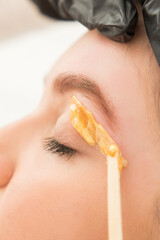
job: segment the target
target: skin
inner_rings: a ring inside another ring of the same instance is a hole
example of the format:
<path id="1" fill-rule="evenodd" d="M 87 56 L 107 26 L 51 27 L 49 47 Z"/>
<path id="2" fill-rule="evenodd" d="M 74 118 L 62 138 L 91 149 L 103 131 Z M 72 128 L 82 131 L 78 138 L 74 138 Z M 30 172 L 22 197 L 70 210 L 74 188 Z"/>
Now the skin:
<path id="1" fill-rule="evenodd" d="M 107 240 L 107 172 L 104 156 L 96 149 L 88 145 L 76 132 L 69 121 L 69 106 L 72 95 L 76 95 L 79 99 L 94 115 L 97 121 L 101 123 L 119 146 L 123 155 L 128 161 L 128 167 L 122 171 L 121 178 L 122 207 L 124 240 L 137 240 L 158 239 L 160 230 L 159 225 L 160 218 L 158 214 L 160 190 L 160 163 L 159 158 L 160 152 L 159 135 L 159 124 L 157 118 L 153 93 L 153 79 L 158 79 L 159 69 L 150 47 L 146 48 L 147 40 L 144 29 L 140 24 L 137 29 L 136 35 L 130 43 L 124 44 L 114 42 L 102 36 L 95 30 L 87 33 L 66 52 L 57 62 L 48 76 L 46 86 L 42 100 L 36 110 L 21 120 L 2 128 L 0 134 L 0 240 L 81 240 Z M 92 78 L 99 86 L 105 97 L 110 99 L 116 115 L 116 123 L 112 125 L 108 124 L 104 115 L 96 104 L 81 93 L 74 91 L 61 94 L 51 89 L 54 80 L 57 75 L 64 72 L 79 73 Z M 53 135 L 62 143 L 67 142 L 69 146 L 77 150 L 78 154 L 67 161 L 67 157 L 60 157 L 56 154 L 47 153 L 42 146 L 42 139 Z"/>

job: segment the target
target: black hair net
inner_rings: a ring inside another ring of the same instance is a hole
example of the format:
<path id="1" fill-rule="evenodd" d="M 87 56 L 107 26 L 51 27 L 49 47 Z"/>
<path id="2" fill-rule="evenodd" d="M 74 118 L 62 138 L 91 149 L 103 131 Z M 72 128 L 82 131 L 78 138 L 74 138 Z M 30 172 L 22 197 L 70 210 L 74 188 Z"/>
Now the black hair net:
<path id="1" fill-rule="evenodd" d="M 38 5 L 42 13 L 55 18 L 66 20 L 76 20 L 86 26 L 89 30 L 96 28 L 104 35 L 115 41 L 123 42 L 127 42 L 132 38 L 134 34 L 138 16 L 137 10 L 132 0 L 31 0 Z M 155 55 L 160 66 L 160 0 L 139 0 L 142 7 L 143 16 L 146 29 L 148 37 Z"/>

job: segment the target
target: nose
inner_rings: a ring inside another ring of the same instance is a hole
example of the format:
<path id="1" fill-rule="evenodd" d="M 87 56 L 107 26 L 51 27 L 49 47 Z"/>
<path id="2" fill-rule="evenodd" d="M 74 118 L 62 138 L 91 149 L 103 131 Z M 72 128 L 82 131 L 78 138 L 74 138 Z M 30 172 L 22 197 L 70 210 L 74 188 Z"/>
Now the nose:
<path id="1" fill-rule="evenodd" d="M 11 180 L 13 176 L 16 171 L 17 166 L 19 162 L 20 157 L 18 156 L 25 151 L 25 147 L 29 141 L 35 130 L 35 124 L 32 117 L 25 117 L 25 118 L 1 128 L 0 131 L 0 192 L 3 187 L 3 191 L 4 190 Z M 32 131 L 32 135 L 31 134 Z"/>
<path id="2" fill-rule="evenodd" d="M 4 190 L 11 180 L 15 170 L 17 157 L 15 154 L 17 151 L 17 146 L 16 148 L 17 142 L 16 138 L 18 137 L 18 131 L 19 133 L 18 125 L 14 124 L 8 124 L 10 125 L 1 128 L 0 131 L 0 193 L 2 188 Z"/>
<path id="3" fill-rule="evenodd" d="M 28 163 L 28 158 L 26 157 L 31 148 L 34 152 L 34 145 L 36 149 L 41 143 L 41 139 L 46 130 L 47 123 L 51 121 L 53 118 L 49 111 L 39 109 L 39 111 L 35 111 L 27 116 L 19 120 L 0 129 L 0 195 L 1 193 L 2 187 L 5 191 L 5 187 L 9 184 L 15 175 L 17 169 L 20 169 L 19 166 L 23 166 Z"/>
<path id="4" fill-rule="evenodd" d="M 9 182 L 13 174 L 14 170 L 14 165 L 13 161 L 11 161 L 7 155 L 0 155 L 0 188 L 5 187 L 7 185 L 8 185 Z"/>
<path id="5" fill-rule="evenodd" d="M 13 126 L 16 124 L 10 124 L 10 125 L 3 127 L 0 130 L 0 192 L 2 187 L 3 189 L 7 186 L 11 179 L 14 173 L 15 166 L 15 162 L 13 158 L 13 149 L 16 149 L 16 141 L 13 141 L 13 138 L 16 138 L 15 131 L 14 132 L 15 127 Z M 17 128 L 16 131 L 18 130 Z"/>

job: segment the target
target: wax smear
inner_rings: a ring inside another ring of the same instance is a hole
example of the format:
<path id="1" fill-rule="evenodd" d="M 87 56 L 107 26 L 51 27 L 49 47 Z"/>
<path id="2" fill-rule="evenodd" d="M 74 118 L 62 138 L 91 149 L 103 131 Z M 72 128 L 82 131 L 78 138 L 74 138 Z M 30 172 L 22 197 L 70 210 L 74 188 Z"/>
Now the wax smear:
<path id="1" fill-rule="evenodd" d="M 89 145 L 93 146 L 98 145 L 101 152 L 103 154 L 107 157 L 108 155 L 112 157 L 116 155 L 118 163 L 119 170 L 121 173 L 122 168 L 127 166 L 127 161 L 123 158 L 118 146 L 113 140 L 108 133 L 101 124 L 98 124 L 95 119 L 92 113 L 85 108 L 78 99 L 74 96 L 73 96 L 71 101 L 70 110 L 70 120 L 73 126 L 76 130 L 85 140 Z"/>

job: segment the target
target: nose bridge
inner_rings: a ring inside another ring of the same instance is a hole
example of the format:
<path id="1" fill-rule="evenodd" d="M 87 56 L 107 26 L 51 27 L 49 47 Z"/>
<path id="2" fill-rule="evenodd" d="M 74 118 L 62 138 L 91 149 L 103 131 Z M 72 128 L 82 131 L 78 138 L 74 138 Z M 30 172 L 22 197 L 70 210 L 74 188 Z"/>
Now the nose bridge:
<path id="1" fill-rule="evenodd" d="M 9 182 L 14 173 L 20 153 L 25 149 L 32 136 L 34 135 L 34 131 L 36 131 L 36 125 L 35 120 L 29 117 L 28 117 L 8 125 L 0 129 L 0 188 L 5 187 Z"/>
<path id="2" fill-rule="evenodd" d="M 19 150 L 24 144 L 26 142 L 31 138 L 31 134 L 33 134 L 38 128 L 37 129 L 38 123 L 38 119 L 39 117 L 30 115 L 20 120 L 1 128 L 0 131 L 0 155 L 3 151 L 8 152 L 8 151 L 16 153 L 18 148 Z"/>

